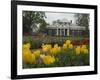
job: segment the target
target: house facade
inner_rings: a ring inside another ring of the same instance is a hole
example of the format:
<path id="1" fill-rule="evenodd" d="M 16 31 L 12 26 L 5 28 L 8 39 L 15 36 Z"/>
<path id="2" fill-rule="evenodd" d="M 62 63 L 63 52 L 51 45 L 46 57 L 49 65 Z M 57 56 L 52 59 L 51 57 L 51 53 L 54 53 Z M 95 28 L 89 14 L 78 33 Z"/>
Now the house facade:
<path id="1" fill-rule="evenodd" d="M 64 20 L 55 21 L 50 25 L 47 26 L 47 35 L 58 36 L 81 36 L 89 34 L 88 33 L 88 32 L 85 27 L 86 26 L 78 26 L 74 24 L 72 24 L 72 21 L 68 21 L 67 19 L 62 19 Z"/>

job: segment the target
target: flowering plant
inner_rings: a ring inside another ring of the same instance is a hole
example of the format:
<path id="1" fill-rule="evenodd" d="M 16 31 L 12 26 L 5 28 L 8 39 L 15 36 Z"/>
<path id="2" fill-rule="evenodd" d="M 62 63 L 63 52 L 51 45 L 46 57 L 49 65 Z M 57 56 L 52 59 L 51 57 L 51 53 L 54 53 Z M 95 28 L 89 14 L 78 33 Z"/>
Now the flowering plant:
<path id="1" fill-rule="evenodd" d="M 23 44 L 23 64 L 28 67 L 46 67 L 59 66 L 57 67 L 62 66 L 70 66 L 74 65 L 72 66 L 81 65 L 88 65 L 89 63 L 89 52 L 88 45 L 79 45 L 75 46 L 73 45 L 71 40 L 67 40 L 62 44 L 64 45 L 60 46 L 56 43 L 53 47 L 51 44 L 42 44 L 40 49 L 32 49 L 30 48 L 31 44 L 29 43 Z"/>

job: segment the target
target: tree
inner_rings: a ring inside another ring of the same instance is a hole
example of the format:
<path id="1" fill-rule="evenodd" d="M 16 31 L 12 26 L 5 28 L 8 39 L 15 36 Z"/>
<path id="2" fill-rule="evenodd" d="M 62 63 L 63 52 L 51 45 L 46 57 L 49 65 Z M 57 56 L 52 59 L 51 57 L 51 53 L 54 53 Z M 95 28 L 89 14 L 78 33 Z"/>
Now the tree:
<path id="1" fill-rule="evenodd" d="M 50 25 L 44 21 L 46 20 L 43 20 L 40 25 L 39 31 L 43 33 L 46 33 L 47 27 L 45 26 Z"/>
<path id="2" fill-rule="evenodd" d="M 28 33 L 28 35 L 31 31 L 32 30 L 31 25 L 41 24 L 45 27 L 47 26 L 45 25 L 43 25 L 45 23 L 46 24 L 45 20 L 46 17 L 44 12 L 36 11 L 23 11 L 23 34 Z M 35 27 L 37 26 L 32 26 Z"/>
<path id="3" fill-rule="evenodd" d="M 87 30 L 88 28 L 89 30 L 89 14 L 81 14 L 77 13 L 76 15 L 75 13 L 76 23 L 78 26 L 85 26 Z"/>

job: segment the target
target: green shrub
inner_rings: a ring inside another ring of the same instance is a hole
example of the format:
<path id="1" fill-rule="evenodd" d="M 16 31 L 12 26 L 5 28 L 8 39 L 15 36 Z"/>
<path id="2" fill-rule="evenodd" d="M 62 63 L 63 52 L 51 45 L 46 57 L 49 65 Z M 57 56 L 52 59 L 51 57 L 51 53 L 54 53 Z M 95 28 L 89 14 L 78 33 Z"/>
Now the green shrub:
<path id="1" fill-rule="evenodd" d="M 41 48 L 42 42 L 33 40 L 30 41 L 31 47 L 32 49 L 36 49 Z"/>
<path id="2" fill-rule="evenodd" d="M 41 47 L 42 43 L 42 42 L 38 40 L 34 40 L 31 36 L 24 36 L 23 39 L 23 44 L 28 43 L 32 44 L 31 45 L 31 49 L 37 49 Z"/>

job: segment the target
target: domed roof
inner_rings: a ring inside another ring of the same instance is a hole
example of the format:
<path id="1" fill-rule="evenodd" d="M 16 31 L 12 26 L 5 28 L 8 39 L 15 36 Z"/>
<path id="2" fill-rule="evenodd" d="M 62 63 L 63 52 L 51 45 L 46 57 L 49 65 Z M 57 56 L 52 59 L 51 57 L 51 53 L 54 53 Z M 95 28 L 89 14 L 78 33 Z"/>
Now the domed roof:
<path id="1" fill-rule="evenodd" d="M 61 19 L 60 22 L 71 22 L 69 20 L 64 18 L 65 19 Z"/>

